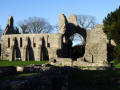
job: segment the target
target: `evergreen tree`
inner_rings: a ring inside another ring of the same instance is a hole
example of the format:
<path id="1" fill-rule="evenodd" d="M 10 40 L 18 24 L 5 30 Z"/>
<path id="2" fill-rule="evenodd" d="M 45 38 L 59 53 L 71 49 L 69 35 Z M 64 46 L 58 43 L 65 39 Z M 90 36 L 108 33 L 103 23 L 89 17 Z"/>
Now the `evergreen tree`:
<path id="1" fill-rule="evenodd" d="M 103 29 L 106 34 L 109 41 L 114 40 L 116 44 L 116 46 L 114 50 L 114 53 L 116 60 L 120 62 L 120 6 L 119 8 L 115 10 L 115 11 L 108 14 L 107 17 L 106 16 L 103 22 L 104 24 L 104 29 Z"/>

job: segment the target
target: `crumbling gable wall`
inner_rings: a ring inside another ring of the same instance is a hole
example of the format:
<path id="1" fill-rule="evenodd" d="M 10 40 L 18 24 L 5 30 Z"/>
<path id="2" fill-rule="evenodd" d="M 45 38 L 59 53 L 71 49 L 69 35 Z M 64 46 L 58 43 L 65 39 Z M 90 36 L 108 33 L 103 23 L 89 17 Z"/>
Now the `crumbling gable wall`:
<path id="1" fill-rule="evenodd" d="M 65 40 L 67 41 L 70 37 L 71 36 L 77 33 L 81 35 L 85 40 L 86 38 L 86 30 L 80 27 L 79 26 L 77 23 L 77 19 L 75 15 L 74 14 L 70 15 L 67 19 L 66 16 L 64 14 L 60 14 L 59 17 L 59 33 L 63 34 L 63 39 L 65 35 Z"/>
<path id="2" fill-rule="evenodd" d="M 10 34 L 19 34 L 18 28 L 14 28 L 14 20 L 12 16 L 10 16 L 8 20 L 8 23 L 3 33 L 3 35 Z"/>

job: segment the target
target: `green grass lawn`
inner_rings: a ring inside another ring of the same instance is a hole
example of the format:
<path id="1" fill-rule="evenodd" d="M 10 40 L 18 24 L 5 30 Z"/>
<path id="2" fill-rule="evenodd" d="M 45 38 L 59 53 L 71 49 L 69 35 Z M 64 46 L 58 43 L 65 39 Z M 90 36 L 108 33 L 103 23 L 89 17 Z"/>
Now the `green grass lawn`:
<path id="1" fill-rule="evenodd" d="M 48 62 L 47 60 L 45 61 L 2 61 L 4 60 L 0 61 L 0 67 L 13 66 L 26 66 L 32 64 L 41 64 L 39 65 L 44 64 Z"/>
<path id="2" fill-rule="evenodd" d="M 115 64 L 114 67 L 118 69 L 120 69 L 120 62 L 119 64 Z"/>
<path id="3" fill-rule="evenodd" d="M 116 63 L 115 60 L 111 61 L 110 63 L 114 68 L 119 69 L 120 69 L 120 63 Z"/>

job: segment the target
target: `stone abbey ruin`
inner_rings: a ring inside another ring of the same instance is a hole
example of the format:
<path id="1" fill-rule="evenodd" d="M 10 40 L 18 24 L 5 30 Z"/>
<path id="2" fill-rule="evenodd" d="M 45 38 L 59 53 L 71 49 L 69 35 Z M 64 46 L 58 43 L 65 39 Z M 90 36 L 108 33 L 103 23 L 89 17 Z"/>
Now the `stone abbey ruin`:
<path id="1" fill-rule="evenodd" d="M 52 65 L 53 64 L 55 63 L 61 65 L 67 65 L 72 66 L 70 65 L 79 66 L 104 66 L 108 65 L 107 62 L 107 42 L 108 42 L 107 38 L 102 29 L 103 29 L 103 26 L 101 25 L 97 25 L 91 30 L 86 30 L 78 26 L 77 22 L 76 17 L 75 15 L 72 15 L 67 18 L 66 17 L 64 14 L 60 14 L 59 17 L 59 33 L 55 34 L 20 34 L 18 29 L 14 29 L 14 24 L 13 26 L 14 21 L 12 16 L 9 17 L 7 26 L 6 27 L 2 35 L 1 40 L 1 60 L 7 60 L 11 61 L 18 60 L 18 59 L 24 61 L 34 60 L 36 61 L 47 60 L 51 60 Z M 69 53 L 68 42 L 70 37 L 75 34 L 76 33 L 77 33 L 81 35 L 84 39 L 86 43 L 85 44 L 85 49 L 83 57 L 79 58 L 78 58 L 74 61 L 69 57 Z"/>

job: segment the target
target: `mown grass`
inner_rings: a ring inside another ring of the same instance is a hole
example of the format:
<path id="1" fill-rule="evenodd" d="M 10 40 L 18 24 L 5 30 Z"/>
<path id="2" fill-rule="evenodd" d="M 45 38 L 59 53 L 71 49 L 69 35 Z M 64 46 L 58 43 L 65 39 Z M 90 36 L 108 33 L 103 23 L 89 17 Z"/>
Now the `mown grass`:
<path id="1" fill-rule="evenodd" d="M 120 62 L 119 64 L 115 64 L 114 67 L 118 69 L 120 69 Z"/>
<path id="2" fill-rule="evenodd" d="M 47 60 L 43 61 L 8 61 L 4 60 L 6 61 L 2 60 L 0 62 L 0 67 L 12 66 L 16 66 L 14 67 L 19 66 L 26 66 L 32 64 L 41 64 L 39 65 L 44 64 L 48 62 Z"/>
<path id="3" fill-rule="evenodd" d="M 112 60 L 110 63 L 112 66 L 113 67 L 117 69 L 120 69 L 120 63 L 115 62 L 115 60 Z"/>

